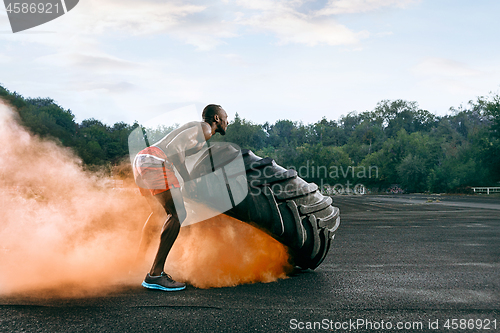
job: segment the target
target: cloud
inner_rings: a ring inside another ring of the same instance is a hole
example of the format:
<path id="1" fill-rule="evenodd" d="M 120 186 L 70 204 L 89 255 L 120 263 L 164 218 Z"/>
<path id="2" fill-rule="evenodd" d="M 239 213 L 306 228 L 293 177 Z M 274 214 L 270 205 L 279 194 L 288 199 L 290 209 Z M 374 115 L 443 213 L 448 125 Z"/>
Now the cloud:
<path id="1" fill-rule="evenodd" d="M 85 70 L 90 70 L 97 71 L 101 70 L 110 71 L 136 69 L 142 66 L 140 63 L 137 63 L 126 60 L 100 52 L 88 53 L 61 52 L 59 53 L 53 53 L 37 58 L 36 62 L 44 64 L 65 67 L 70 66 L 73 68 L 77 68 Z"/>
<path id="2" fill-rule="evenodd" d="M 223 54 L 222 56 L 229 60 L 231 63 L 232 64 L 236 66 L 247 67 L 251 65 L 251 64 L 244 59 L 241 55 L 232 53 L 230 54 Z"/>
<path id="3" fill-rule="evenodd" d="M 75 9 L 63 16 L 39 27 L 29 30 L 32 32 L 49 30 L 57 33 L 50 36 L 30 35 L 26 33 L 4 36 L 0 36 L 0 38 L 16 41 L 21 39 L 25 42 L 37 43 L 66 49 L 73 44 L 99 44 L 101 38 L 111 36 L 119 40 L 124 38 L 163 35 L 168 35 L 185 43 L 193 45 L 202 50 L 210 49 L 217 45 L 223 43 L 223 39 L 236 36 L 234 24 L 224 20 L 217 6 L 194 4 L 184 1 L 128 0 L 87 0 L 80 2 Z"/>
<path id="4" fill-rule="evenodd" d="M 122 69 L 133 68 L 137 66 L 135 63 L 118 58 L 106 55 L 102 56 L 95 55 L 75 54 L 72 56 L 74 65 L 90 69 L 96 69 L 101 68 L 117 70 L 118 69 Z"/>
<path id="5" fill-rule="evenodd" d="M 281 0 L 275 1 L 257 0 L 251 1 L 237 0 L 233 2 L 245 11 L 237 13 L 235 22 L 259 32 L 269 32 L 277 36 L 280 44 L 296 43 L 314 46 L 319 44 L 334 45 L 343 45 L 356 44 L 361 40 L 370 36 L 370 32 L 364 31 L 356 32 L 337 22 L 336 16 L 342 14 L 368 12 L 384 7 L 403 7 L 421 0 L 330 0 L 324 5 L 322 1 L 312 0 Z"/>
<path id="6" fill-rule="evenodd" d="M 178 3 L 170 1 L 168 2 L 128 0 L 109 0 L 105 1 L 95 0 L 88 0 L 79 5 L 79 11 L 75 11 L 74 20 L 77 27 L 81 29 L 81 32 L 102 34 L 111 31 L 120 31 L 135 35 L 154 34 L 167 32 L 174 27 L 182 23 L 183 19 L 188 16 L 203 11 L 207 7 L 194 5 Z"/>
<path id="7" fill-rule="evenodd" d="M 385 31 L 383 32 L 375 33 L 374 36 L 379 37 L 381 37 L 390 36 L 394 34 L 392 31 Z"/>
<path id="8" fill-rule="evenodd" d="M 89 34 L 108 35 L 113 32 L 127 36 L 141 36 L 168 35 L 185 43 L 195 46 L 200 50 L 207 50 L 212 49 L 217 45 L 222 44 L 224 39 L 236 36 L 236 29 L 234 24 L 224 19 L 222 10 L 214 3 L 206 2 L 202 4 L 195 4 L 184 1 L 121 0 L 109 0 L 105 2 L 98 0 L 87 0 L 87 4 L 75 18 L 75 24 L 81 32 Z"/>
<path id="9" fill-rule="evenodd" d="M 107 93 L 115 93 L 120 94 L 129 92 L 137 89 L 138 87 L 134 84 L 124 81 L 119 81 L 115 82 L 111 81 L 100 82 L 94 81 L 89 81 L 83 82 L 77 81 L 79 82 L 75 82 L 70 86 L 75 90 L 80 91 L 97 90 L 101 90 Z"/>
<path id="10" fill-rule="evenodd" d="M 450 59 L 442 58 L 427 58 L 422 61 L 411 69 L 411 72 L 420 79 L 419 85 L 425 87 L 431 91 L 436 92 L 445 92 L 457 95 L 477 95 L 482 94 L 487 81 L 493 83 L 496 76 L 490 67 L 490 72 L 473 68 L 467 64 Z"/>
<path id="11" fill-rule="evenodd" d="M 416 66 L 412 70 L 413 73 L 419 76 L 442 77 L 446 77 L 450 78 L 454 77 L 475 76 L 482 74 L 482 72 L 469 67 L 468 65 L 454 60 L 442 58 L 427 58 L 421 62 Z"/>
<path id="12" fill-rule="evenodd" d="M 279 39 L 279 44 L 297 43 L 312 46 L 320 44 L 335 45 L 353 44 L 358 42 L 360 39 L 368 37 L 369 33 L 365 31 L 359 32 L 354 32 L 330 18 L 324 18 L 318 17 L 314 11 L 307 14 L 301 12 L 301 8 L 305 1 L 267 1 L 257 0 L 251 2 L 241 1 L 237 1 L 237 4 L 246 8 L 248 13 L 247 17 L 240 15 L 236 22 L 242 25 L 252 27 L 253 30 L 264 32 L 270 32 L 276 35 Z"/>
<path id="13" fill-rule="evenodd" d="M 317 12 L 317 15 L 323 16 L 358 13 L 372 11 L 378 9 L 382 7 L 394 6 L 402 8 L 406 7 L 407 5 L 420 1 L 418 0 L 329 0 L 325 7 Z"/>
<path id="14" fill-rule="evenodd" d="M 225 43 L 226 39 L 236 37 L 249 31 L 272 34 L 276 36 L 280 45 L 294 43 L 312 46 L 321 44 L 332 45 L 351 45 L 371 35 L 366 31 L 354 31 L 339 23 L 335 16 L 340 14 L 365 12 L 388 6 L 404 7 L 419 0 L 329 0 L 326 4 L 322 1 L 308 0 L 256 0 L 250 1 L 244 0 L 174 1 L 140 0 L 87 0 L 79 3 L 78 7 L 64 16 L 32 31 L 50 30 L 57 32 L 56 36 L 22 36 L 24 40 L 67 48 L 66 43 L 86 43 L 91 44 L 103 36 L 112 36 L 118 38 L 129 38 L 133 36 L 143 36 L 166 35 L 196 47 L 200 50 L 209 50 Z M 62 39 L 60 33 L 65 35 Z"/>
<path id="15" fill-rule="evenodd" d="M 0 54 L 0 63 L 7 63 L 11 61 L 12 59 L 13 58 L 3 54 Z"/>

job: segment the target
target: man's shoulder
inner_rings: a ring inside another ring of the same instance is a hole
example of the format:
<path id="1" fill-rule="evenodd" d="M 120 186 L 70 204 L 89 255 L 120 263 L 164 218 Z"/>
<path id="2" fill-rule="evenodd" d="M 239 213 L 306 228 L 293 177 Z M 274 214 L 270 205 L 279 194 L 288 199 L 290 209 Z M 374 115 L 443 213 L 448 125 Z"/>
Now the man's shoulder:
<path id="1" fill-rule="evenodd" d="M 211 130 L 211 128 L 209 124 L 203 121 L 192 121 L 187 123 L 186 123 L 174 130 L 175 131 L 181 131 L 193 129 L 193 128 L 200 129 L 203 131 L 209 130 L 210 132 Z"/>
<path id="2" fill-rule="evenodd" d="M 204 122 L 196 121 L 192 121 L 187 123 L 186 123 L 176 129 L 178 130 L 182 130 L 192 128 L 199 127 L 197 128 L 201 127 Z"/>
<path id="3" fill-rule="evenodd" d="M 205 140 L 207 140 L 211 138 L 212 136 L 212 129 L 210 125 L 206 122 L 201 122 L 201 127 Z"/>
<path id="4" fill-rule="evenodd" d="M 190 136 L 194 134 L 196 136 L 196 140 L 201 141 L 205 141 L 209 139 L 212 135 L 211 128 L 209 124 L 203 121 L 193 121 L 184 124 L 171 132 L 161 141 L 167 141 L 169 142 L 176 139 L 176 138 L 180 138 L 179 134 L 186 133 Z"/>
<path id="5" fill-rule="evenodd" d="M 177 129 L 175 130 L 178 131 L 189 130 L 195 128 L 199 130 L 201 129 L 203 133 L 207 132 L 211 133 L 211 126 L 207 123 L 203 121 L 194 121 L 186 123 Z"/>

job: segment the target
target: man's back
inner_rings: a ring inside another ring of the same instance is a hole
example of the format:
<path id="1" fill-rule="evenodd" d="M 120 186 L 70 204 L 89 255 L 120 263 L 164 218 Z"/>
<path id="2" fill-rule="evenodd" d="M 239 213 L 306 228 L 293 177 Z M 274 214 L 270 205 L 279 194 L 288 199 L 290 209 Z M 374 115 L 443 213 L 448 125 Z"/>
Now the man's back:
<path id="1" fill-rule="evenodd" d="M 203 127 L 210 127 L 206 122 L 193 121 L 185 124 L 178 128 L 172 131 L 159 141 L 153 144 L 153 145 L 163 150 L 168 157 L 180 154 L 187 156 L 194 154 L 202 149 L 207 139 L 206 129 L 204 132 Z"/>

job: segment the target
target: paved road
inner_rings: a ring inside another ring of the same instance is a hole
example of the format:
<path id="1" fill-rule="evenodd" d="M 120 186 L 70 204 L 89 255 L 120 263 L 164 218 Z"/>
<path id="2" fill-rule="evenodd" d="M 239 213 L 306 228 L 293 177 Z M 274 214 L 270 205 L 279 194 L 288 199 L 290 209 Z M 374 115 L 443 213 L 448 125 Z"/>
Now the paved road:
<path id="1" fill-rule="evenodd" d="M 500 332 L 500 211 L 500 200 L 482 197 L 399 196 L 335 197 L 335 204 L 341 208 L 342 223 L 329 254 L 322 265 L 314 271 L 297 272 L 293 277 L 273 283 L 246 285 L 230 288 L 201 290 L 190 287 L 185 292 L 173 293 L 150 292 L 139 287 L 117 287 L 117 291 L 105 297 L 67 300 L 47 300 L 32 298 L 28 295 L 0 297 L 0 332 L 104 332 L 165 331 L 172 332 L 301 331 L 317 322 L 324 328 L 335 330 L 342 327 L 356 331 L 382 330 L 380 325 L 406 326 L 405 331 L 428 331 L 429 321 L 438 326 L 438 331 L 484 332 L 486 330 L 447 330 L 444 326 L 447 319 L 475 319 L 474 325 L 487 325 L 488 320 L 496 320 L 496 330 Z M 491 321 L 489 331 L 495 331 Z"/>

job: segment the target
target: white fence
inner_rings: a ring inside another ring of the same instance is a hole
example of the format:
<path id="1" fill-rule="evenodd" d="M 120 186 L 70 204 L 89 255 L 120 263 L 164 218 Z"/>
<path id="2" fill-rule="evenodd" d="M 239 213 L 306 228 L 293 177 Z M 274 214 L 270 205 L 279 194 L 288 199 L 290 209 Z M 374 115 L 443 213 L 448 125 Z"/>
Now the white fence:
<path id="1" fill-rule="evenodd" d="M 472 187 L 473 192 L 476 193 L 484 193 L 490 195 L 488 194 L 495 193 L 500 193 L 500 187 Z"/>

